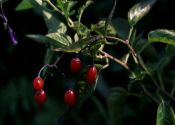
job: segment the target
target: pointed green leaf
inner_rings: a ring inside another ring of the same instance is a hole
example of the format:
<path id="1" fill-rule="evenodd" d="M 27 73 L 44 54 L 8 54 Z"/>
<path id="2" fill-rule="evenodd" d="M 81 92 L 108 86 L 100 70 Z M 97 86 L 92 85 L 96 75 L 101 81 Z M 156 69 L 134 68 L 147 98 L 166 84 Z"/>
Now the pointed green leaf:
<path id="1" fill-rule="evenodd" d="M 56 32 L 57 33 L 50 33 L 46 35 L 48 37 L 66 46 L 69 46 L 72 42 L 72 41 L 71 37 L 65 34 Z"/>
<path id="2" fill-rule="evenodd" d="M 73 14 L 74 14 L 75 11 L 73 10 L 72 12 L 71 9 L 79 2 L 75 1 L 67 1 L 61 0 L 57 0 L 57 7 L 62 10 L 62 11 L 64 14 L 66 18 L 66 19 Z"/>
<path id="3" fill-rule="evenodd" d="M 79 35 L 86 37 L 90 35 L 90 29 L 87 28 L 89 27 L 87 27 L 83 24 L 78 22 L 74 22 L 74 25 L 76 26 L 73 27 L 75 31 L 76 30 Z"/>
<path id="4" fill-rule="evenodd" d="M 35 34 L 36 35 L 29 34 L 31 35 L 27 35 L 27 37 L 32 39 L 36 41 L 41 43 L 48 44 L 49 42 L 50 46 L 51 44 L 53 48 L 65 48 L 66 46 L 59 42 L 51 38 L 47 37 L 43 35 Z"/>
<path id="5" fill-rule="evenodd" d="M 157 29 L 159 30 L 156 30 L 149 32 L 148 37 L 149 42 L 159 42 L 166 43 L 171 45 L 175 45 L 175 31 L 171 30 L 161 29 Z"/>
<path id="6" fill-rule="evenodd" d="M 96 32 L 96 33 L 100 35 L 104 35 L 105 33 L 105 27 L 104 29 L 105 25 L 105 21 L 99 21 L 97 24 L 91 25 L 91 30 Z M 116 35 L 117 33 L 117 32 L 114 26 L 110 24 L 109 24 L 107 28 L 107 34 L 110 35 Z"/>
<path id="7" fill-rule="evenodd" d="M 73 53 L 73 52 L 77 53 L 81 51 L 83 49 L 84 49 L 90 45 L 94 44 L 94 45 L 100 42 L 97 41 L 99 41 L 103 38 L 99 36 L 94 36 L 96 37 L 91 37 L 83 39 L 73 43 L 70 45 L 64 48 L 57 48 L 53 50 L 56 51 L 63 51 Z"/>
<path id="8" fill-rule="evenodd" d="M 157 111 L 157 114 L 156 125 L 175 125 L 175 116 L 174 112 L 172 108 L 167 102 L 163 101 L 159 104 Z"/>
<path id="9" fill-rule="evenodd" d="M 33 8 L 33 5 L 28 1 L 30 0 L 22 0 L 21 3 L 19 3 L 17 7 L 16 6 L 15 11 L 20 11 L 29 9 Z"/>
<path id="10" fill-rule="evenodd" d="M 156 1 L 157 0 L 144 0 L 140 2 L 135 5 L 129 10 L 128 15 L 128 21 L 131 27 L 137 24 L 137 22 L 143 18 L 150 10 Z"/>
<path id="11" fill-rule="evenodd" d="M 111 26 L 117 31 L 114 31 L 118 34 L 117 35 L 124 39 L 127 39 L 129 31 L 129 25 L 126 19 L 120 18 L 115 18 L 111 20 Z"/>
<path id="12" fill-rule="evenodd" d="M 65 24 L 57 18 L 56 19 L 56 15 L 54 15 L 54 13 L 49 11 L 45 9 L 43 9 L 42 12 L 44 19 L 48 29 L 48 33 L 58 32 L 61 33 L 65 33 L 67 30 L 67 28 Z"/>

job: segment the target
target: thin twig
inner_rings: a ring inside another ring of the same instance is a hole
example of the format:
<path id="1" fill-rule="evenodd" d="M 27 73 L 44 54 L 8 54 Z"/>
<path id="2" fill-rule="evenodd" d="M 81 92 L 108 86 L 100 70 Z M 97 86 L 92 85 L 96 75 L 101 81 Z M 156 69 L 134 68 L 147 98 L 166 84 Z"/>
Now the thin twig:
<path id="1" fill-rule="evenodd" d="M 127 39 L 126 41 L 116 37 L 110 36 L 105 36 L 105 38 L 113 40 L 115 40 L 124 44 L 129 48 L 132 54 L 136 57 L 137 57 L 137 55 L 135 51 L 129 43 L 129 41 Z"/>
<path id="2" fill-rule="evenodd" d="M 141 57 L 139 55 L 138 58 L 139 63 L 141 66 L 146 72 L 150 77 L 154 84 L 158 89 L 159 90 L 169 98 L 173 100 L 174 101 L 175 101 L 175 97 L 174 97 L 169 93 L 165 90 L 161 88 L 150 72 L 148 70 Z"/>
<path id="3" fill-rule="evenodd" d="M 104 50 L 98 50 L 108 58 L 116 62 L 122 66 L 126 69 L 128 70 L 129 68 L 126 63 L 125 63 L 118 59 L 103 51 Z"/>
<path id="4" fill-rule="evenodd" d="M 153 97 L 145 87 L 146 86 L 142 85 L 141 86 L 143 90 L 152 100 L 158 104 L 159 104 L 159 100 Z"/>

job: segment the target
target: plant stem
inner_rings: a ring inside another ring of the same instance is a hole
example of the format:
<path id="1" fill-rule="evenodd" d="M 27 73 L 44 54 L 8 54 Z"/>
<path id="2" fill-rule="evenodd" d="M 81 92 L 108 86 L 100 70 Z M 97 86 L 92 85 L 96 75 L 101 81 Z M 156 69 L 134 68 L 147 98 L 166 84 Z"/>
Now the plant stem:
<path id="1" fill-rule="evenodd" d="M 130 44 L 128 40 L 126 40 L 126 41 L 116 37 L 109 36 L 105 36 L 105 38 L 113 40 L 115 40 L 124 44 L 129 48 L 132 54 L 136 57 L 137 57 L 137 55 L 135 51 Z"/>
<path id="2" fill-rule="evenodd" d="M 128 39 L 130 42 L 131 35 L 132 37 L 132 33 L 134 29 L 134 27 L 131 27 L 129 31 Z"/>
<path id="3" fill-rule="evenodd" d="M 63 12 L 56 7 L 50 0 L 42 0 L 48 3 L 52 8 L 63 16 L 65 16 L 64 12 Z M 68 24 L 70 27 L 74 27 L 74 24 L 72 20 L 68 17 L 67 20 L 68 18 Z"/>
<path id="4" fill-rule="evenodd" d="M 129 68 L 126 63 L 125 63 L 118 59 L 107 53 L 102 50 L 98 50 L 103 54 L 105 54 L 103 55 L 110 59 L 116 62 L 122 66 L 126 69 L 129 70 Z"/>
<path id="5" fill-rule="evenodd" d="M 173 100 L 174 102 L 175 100 L 175 99 L 172 95 L 162 88 L 161 88 L 155 79 L 152 75 L 148 70 L 141 57 L 139 56 L 137 56 L 138 58 L 139 63 L 141 66 L 150 77 L 154 84 L 158 89 L 159 90 L 169 98 Z"/>
<path id="6" fill-rule="evenodd" d="M 165 89 L 164 84 L 160 73 L 158 72 L 157 71 L 159 82 L 160 82 L 160 86 L 164 91 Z"/>
<path id="7" fill-rule="evenodd" d="M 158 104 L 159 104 L 159 100 L 153 97 L 145 87 L 143 84 L 142 86 L 141 86 L 143 90 L 145 93 L 146 94 L 155 102 Z"/>

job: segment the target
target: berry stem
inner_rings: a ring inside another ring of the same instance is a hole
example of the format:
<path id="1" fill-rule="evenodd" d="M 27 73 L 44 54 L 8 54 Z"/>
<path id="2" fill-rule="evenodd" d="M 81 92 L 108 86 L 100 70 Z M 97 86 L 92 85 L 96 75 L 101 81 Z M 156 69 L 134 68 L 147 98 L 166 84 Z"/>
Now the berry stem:
<path id="1" fill-rule="evenodd" d="M 64 52 L 61 56 L 57 57 L 56 61 L 52 64 L 46 64 L 40 69 L 38 73 L 38 77 L 40 77 L 43 70 L 48 67 L 49 68 L 53 68 L 53 67 L 57 68 L 57 64 L 64 55 Z M 62 74 L 64 76 L 65 76 L 63 72 Z M 60 70 L 60 72 L 61 72 L 61 71 Z"/>

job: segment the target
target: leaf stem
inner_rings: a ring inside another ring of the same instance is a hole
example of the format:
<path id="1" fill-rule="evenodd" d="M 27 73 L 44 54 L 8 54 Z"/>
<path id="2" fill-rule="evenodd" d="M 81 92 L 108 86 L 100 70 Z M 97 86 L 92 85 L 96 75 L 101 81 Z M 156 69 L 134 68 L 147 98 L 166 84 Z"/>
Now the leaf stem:
<path id="1" fill-rule="evenodd" d="M 134 27 L 132 26 L 129 31 L 129 32 L 128 38 L 129 42 L 132 35 L 132 33 L 134 29 Z"/>
<path id="2" fill-rule="evenodd" d="M 48 67 L 49 68 L 53 68 L 53 67 L 57 68 L 57 64 L 64 55 L 64 52 L 61 56 L 57 57 L 57 58 L 53 64 L 46 64 L 43 66 L 42 67 L 39 71 L 38 74 L 39 78 L 40 77 L 43 70 Z M 64 76 L 64 73 L 61 74 Z"/>

